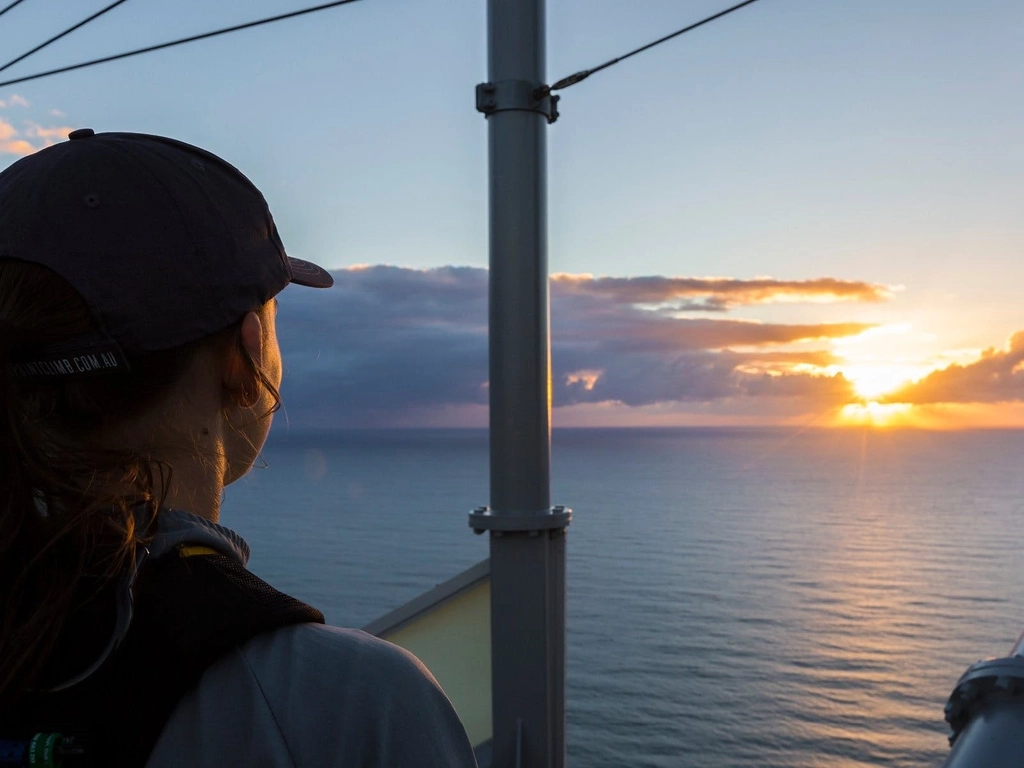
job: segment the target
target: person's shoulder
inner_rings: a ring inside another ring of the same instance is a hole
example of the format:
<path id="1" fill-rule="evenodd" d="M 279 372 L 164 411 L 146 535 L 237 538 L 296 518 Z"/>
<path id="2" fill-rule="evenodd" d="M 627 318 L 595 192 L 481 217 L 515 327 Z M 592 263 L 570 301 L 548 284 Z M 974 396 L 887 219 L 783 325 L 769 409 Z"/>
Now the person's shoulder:
<path id="1" fill-rule="evenodd" d="M 389 697 L 410 686 L 441 690 L 428 670 L 414 655 L 399 647 L 360 630 L 317 624 L 296 624 L 256 636 L 243 645 L 239 651 L 252 673 L 262 681 L 302 680 L 310 691 L 329 689 L 336 694 L 369 688 L 361 693 L 379 697 Z"/>
<path id="2" fill-rule="evenodd" d="M 314 624 L 300 624 L 257 636 L 241 647 L 238 652 L 258 684 L 299 766 L 312 765 L 475 766 L 475 761 L 465 732 L 448 698 L 425 666 L 410 652 L 362 631 Z M 331 756 L 361 757 L 351 763 L 333 762 Z"/>
<path id="3" fill-rule="evenodd" d="M 476 768 L 475 756 L 464 729 L 449 700 L 426 668 L 409 652 L 361 631 L 313 624 L 297 624 L 258 635 L 222 657 L 205 672 L 198 686 L 183 698 L 165 728 L 149 765 L 155 768 L 183 765 L 229 767 L 254 766 L 325 767 Z"/>
<path id="4" fill-rule="evenodd" d="M 301 623 L 287 626 L 255 636 L 241 646 L 246 656 L 255 658 L 266 652 L 275 652 L 281 648 L 293 649 L 305 654 L 325 654 L 357 657 L 370 656 L 383 658 L 406 659 L 412 655 L 397 646 L 360 630 L 313 623 Z"/>

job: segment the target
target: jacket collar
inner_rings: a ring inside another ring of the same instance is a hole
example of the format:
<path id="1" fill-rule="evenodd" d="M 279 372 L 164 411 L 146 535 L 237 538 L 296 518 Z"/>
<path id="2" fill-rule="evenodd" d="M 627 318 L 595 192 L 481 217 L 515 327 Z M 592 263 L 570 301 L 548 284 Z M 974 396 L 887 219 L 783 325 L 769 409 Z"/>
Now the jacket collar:
<path id="1" fill-rule="evenodd" d="M 165 509 L 160 511 L 157 520 L 157 533 L 149 548 L 151 558 L 158 558 L 183 544 L 208 546 L 246 566 L 250 555 L 250 548 L 240 535 L 230 529 L 186 511 L 175 509 Z"/>

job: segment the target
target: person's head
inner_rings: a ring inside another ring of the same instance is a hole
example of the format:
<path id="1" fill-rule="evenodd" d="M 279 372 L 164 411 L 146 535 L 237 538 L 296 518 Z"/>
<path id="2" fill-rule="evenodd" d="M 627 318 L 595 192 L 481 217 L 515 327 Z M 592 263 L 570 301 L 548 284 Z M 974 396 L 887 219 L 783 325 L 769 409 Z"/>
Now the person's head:
<path id="1" fill-rule="evenodd" d="M 215 519 L 222 487 L 245 474 L 256 460 L 280 401 L 281 359 L 275 331 L 276 295 L 290 282 L 325 288 L 333 281 L 323 269 L 287 256 L 262 195 L 241 173 L 214 155 L 171 139 L 135 134 L 97 134 L 76 130 L 68 141 L 27 157 L 0 173 L 0 593 L 0 697 L 25 689 L 38 671 L 85 583 L 102 583 L 129 570 L 163 506 L 178 506 Z"/>

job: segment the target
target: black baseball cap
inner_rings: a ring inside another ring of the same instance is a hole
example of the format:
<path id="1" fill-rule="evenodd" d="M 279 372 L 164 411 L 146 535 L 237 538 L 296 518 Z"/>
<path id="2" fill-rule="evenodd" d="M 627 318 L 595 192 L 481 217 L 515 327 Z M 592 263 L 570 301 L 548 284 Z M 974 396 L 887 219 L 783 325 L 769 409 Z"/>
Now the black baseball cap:
<path id="1" fill-rule="evenodd" d="M 69 140 L 38 151 L 0 172 L 0 258 L 36 263 L 55 271 L 85 298 L 101 329 L 99 334 L 72 344 L 75 350 L 107 350 L 123 361 L 123 354 L 153 352 L 177 347 L 221 331 L 269 300 L 290 283 L 320 288 L 333 286 L 331 274 L 314 264 L 287 255 L 263 195 L 239 170 L 210 152 L 170 138 L 134 133 L 96 133 L 88 128 L 69 133 Z M 27 360 L 46 358 L 28 353 Z"/>

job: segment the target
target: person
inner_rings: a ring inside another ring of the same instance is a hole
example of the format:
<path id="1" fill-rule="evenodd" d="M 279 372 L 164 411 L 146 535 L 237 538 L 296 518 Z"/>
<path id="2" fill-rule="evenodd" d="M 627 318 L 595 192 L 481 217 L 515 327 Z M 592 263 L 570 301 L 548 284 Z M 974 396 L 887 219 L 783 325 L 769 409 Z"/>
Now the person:
<path id="1" fill-rule="evenodd" d="M 276 295 L 290 283 L 325 289 L 334 281 L 321 267 L 287 256 L 262 193 L 232 165 L 197 147 L 158 136 L 76 130 L 64 141 L 20 160 L 0 173 L 0 595 L 0 764 L 128 766 L 475 766 L 474 753 L 452 705 L 429 673 L 410 653 L 361 632 L 325 626 L 320 612 L 271 588 L 244 568 L 250 550 L 239 535 L 217 523 L 223 489 L 253 467 L 279 404 L 282 364 L 275 329 Z"/>

